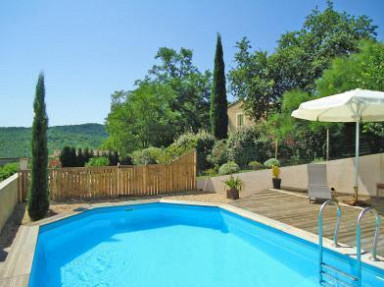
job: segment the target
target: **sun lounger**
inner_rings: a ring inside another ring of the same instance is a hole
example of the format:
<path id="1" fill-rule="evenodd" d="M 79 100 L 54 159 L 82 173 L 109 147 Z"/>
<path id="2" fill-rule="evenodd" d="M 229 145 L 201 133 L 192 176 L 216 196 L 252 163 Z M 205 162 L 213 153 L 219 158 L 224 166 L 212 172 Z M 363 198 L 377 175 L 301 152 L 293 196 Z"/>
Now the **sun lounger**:
<path id="1" fill-rule="evenodd" d="M 326 164 L 319 164 L 308 164 L 308 196 L 311 201 L 331 199 L 332 197 L 332 191 L 328 184 L 327 179 Z"/>

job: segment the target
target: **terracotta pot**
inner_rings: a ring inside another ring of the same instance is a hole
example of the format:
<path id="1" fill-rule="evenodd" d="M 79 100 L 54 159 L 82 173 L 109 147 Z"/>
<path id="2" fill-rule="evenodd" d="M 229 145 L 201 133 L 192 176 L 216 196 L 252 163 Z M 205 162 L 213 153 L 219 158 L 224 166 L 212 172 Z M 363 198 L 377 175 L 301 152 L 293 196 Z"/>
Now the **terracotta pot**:
<path id="1" fill-rule="evenodd" d="M 233 189 L 228 189 L 226 192 L 228 200 L 229 199 L 235 199 L 233 200 L 239 199 L 239 190 L 237 189 L 231 188 Z"/>
<path id="2" fill-rule="evenodd" d="M 278 189 L 280 189 L 281 183 L 281 179 L 279 178 L 272 178 L 273 184 L 273 188 Z"/>

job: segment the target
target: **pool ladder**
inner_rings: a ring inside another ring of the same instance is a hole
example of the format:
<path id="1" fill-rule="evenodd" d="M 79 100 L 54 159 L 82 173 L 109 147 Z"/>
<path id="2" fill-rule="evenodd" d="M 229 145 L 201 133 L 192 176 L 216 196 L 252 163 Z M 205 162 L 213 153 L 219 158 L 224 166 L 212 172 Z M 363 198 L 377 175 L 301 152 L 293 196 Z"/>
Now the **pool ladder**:
<path id="1" fill-rule="evenodd" d="M 345 272 L 334 266 L 325 263 L 323 256 L 323 212 L 328 205 L 334 205 L 337 209 L 337 220 L 333 238 L 333 244 L 335 247 L 339 247 L 338 240 L 338 234 L 340 226 L 341 214 L 341 209 L 337 201 L 330 199 L 323 203 L 320 209 L 318 220 L 319 218 L 319 280 L 321 285 L 332 287 L 336 286 L 345 287 L 360 287 L 362 274 L 361 273 L 361 247 L 360 224 L 363 217 L 368 213 L 372 213 L 376 219 L 376 224 L 373 245 L 371 254 L 372 254 L 371 260 L 378 261 L 376 252 L 381 222 L 380 216 L 376 210 L 369 207 L 362 210 L 357 219 L 356 236 L 356 258 L 357 262 L 354 274 L 352 274 Z"/>

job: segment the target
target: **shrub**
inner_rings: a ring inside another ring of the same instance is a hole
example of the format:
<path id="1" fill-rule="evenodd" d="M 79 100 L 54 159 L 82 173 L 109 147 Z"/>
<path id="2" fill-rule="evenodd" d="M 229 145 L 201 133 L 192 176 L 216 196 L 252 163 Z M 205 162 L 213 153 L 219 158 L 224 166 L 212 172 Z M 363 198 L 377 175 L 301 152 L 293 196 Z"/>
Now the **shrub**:
<path id="1" fill-rule="evenodd" d="M 278 160 L 275 158 L 272 158 L 268 159 L 268 160 L 264 162 L 264 166 L 267 168 L 272 168 L 272 166 L 280 166 L 280 164 L 279 160 Z"/>
<path id="2" fill-rule="evenodd" d="M 209 169 L 204 171 L 203 174 L 204 175 L 209 176 L 213 176 L 217 175 L 218 171 L 216 170 L 218 169 L 212 168 Z"/>
<path id="3" fill-rule="evenodd" d="M 174 144 L 169 145 L 167 148 L 162 150 L 162 152 L 158 155 L 157 159 L 157 163 L 162 164 L 168 164 L 177 158 L 183 155 L 184 154 L 184 150 L 182 148 L 178 147 Z"/>
<path id="4" fill-rule="evenodd" d="M 232 174 L 240 171 L 240 168 L 238 164 L 237 165 L 234 161 L 230 161 L 220 166 L 218 173 L 221 175 L 223 175 Z"/>
<path id="5" fill-rule="evenodd" d="M 264 143 L 260 139 L 260 135 L 258 131 L 255 127 L 246 127 L 232 132 L 229 137 L 227 142 L 229 159 L 238 163 L 241 168 L 246 168 L 249 162 L 256 160 L 261 161 L 265 160 Z"/>
<path id="6" fill-rule="evenodd" d="M 120 162 L 121 165 L 133 165 L 133 162 L 131 157 L 127 156 L 128 157 L 123 157 Z"/>
<path id="7" fill-rule="evenodd" d="M 6 164 L 2 167 L 0 167 L 0 181 L 4 180 L 7 178 L 11 176 L 19 170 L 19 163 L 17 162 L 15 163 L 10 163 Z"/>
<path id="8" fill-rule="evenodd" d="M 163 149 L 152 147 L 148 147 L 150 148 L 134 151 L 131 155 L 131 157 L 134 165 L 143 165 L 154 164 L 158 163 L 158 159 L 161 155 L 163 151 L 161 150 Z"/>
<path id="9" fill-rule="evenodd" d="M 197 154 L 197 169 L 199 173 L 211 167 L 210 162 L 206 159 L 211 152 L 215 142 L 215 138 L 211 134 L 206 131 L 202 130 L 195 134 L 190 132 L 186 133 L 182 135 L 175 141 L 174 145 L 177 150 L 184 152 L 190 151 L 196 148 Z"/>
<path id="10" fill-rule="evenodd" d="M 220 166 L 225 163 L 228 162 L 228 152 L 227 145 L 225 140 L 218 140 L 214 145 L 211 153 L 207 158 L 209 162 L 216 166 Z"/>
<path id="11" fill-rule="evenodd" d="M 254 170 L 259 170 L 264 169 L 264 167 L 262 163 L 255 161 L 251 161 L 248 165 L 248 167 Z"/>
<path id="12" fill-rule="evenodd" d="M 106 157 L 93 157 L 95 158 L 91 158 L 85 165 L 86 167 L 101 166 L 109 166 L 110 162 L 108 158 Z"/>

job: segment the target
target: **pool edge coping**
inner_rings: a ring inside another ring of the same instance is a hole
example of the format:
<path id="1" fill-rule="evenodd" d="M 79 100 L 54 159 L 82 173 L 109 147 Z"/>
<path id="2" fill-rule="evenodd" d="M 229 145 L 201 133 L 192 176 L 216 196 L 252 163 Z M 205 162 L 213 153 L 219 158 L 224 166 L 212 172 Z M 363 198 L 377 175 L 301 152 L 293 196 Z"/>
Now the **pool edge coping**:
<path id="1" fill-rule="evenodd" d="M 164 199 L 149 199 L 142 200 L 102 203 L 90 204 L 86 209 L 79 211 L 71 211 L 60 214 L 21 226 L 19 231 L 18 231 L 8 255 L 0 271 L 0 287 L 16 286 L 23 287 L 28 287 L 39 230 L 40 226 L 42 226 L 62 220 L 82 213 L 91 210 L 104 207 L 111 207 L 155 203 L 163 203 L 185 205 L 217 207 L 248 219 L 265 225 L 317 245 L 318 243 L 318 235 L 258 214 L 226 203 L 217 203 L 177 200 Z M 331 239 L 323 238 L 323 245 L 324 247 L 337 253 L 355 258 L 356 248 L 341 244 L 341 248 L 335 248 Z M 369 259 L 371 253 L 364 253 L 362 256 L 362 262 L 368 265 L 384 270 L 384 258 L 378 255 L 379 261 L 373 261 Z"/>

